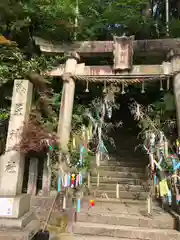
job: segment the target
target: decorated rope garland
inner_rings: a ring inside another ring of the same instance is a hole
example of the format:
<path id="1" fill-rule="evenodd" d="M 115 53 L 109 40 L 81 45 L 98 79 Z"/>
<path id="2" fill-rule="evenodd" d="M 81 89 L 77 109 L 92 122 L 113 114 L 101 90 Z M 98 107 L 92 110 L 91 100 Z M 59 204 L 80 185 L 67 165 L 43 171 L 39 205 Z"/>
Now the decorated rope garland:
<path id="1" fill-rule="evenodd" d="M 176 195 L 176 202 L 179 206 L 180 202 L 180 189 L 178 188 L 180 181 L 180 163 L 179 159 L 180 145 L 178 139 L 176 142 L 177 149 L 175 154 L 169 154 L 169 148 L 167 139 L 162 131 L 157 128 L 149 118 L 149 122 L 151 125 L 152 130 L 146 131 L 145 133 L 144 148 L 149 157 L 150 162 L 151 174 L 153 181 L 157 198 L 161 197 L 163 203 L 167 202 L 170 206 L 172 203 L 172 195 Z M 136 110 L 133 110 L 132 113 L 134 115 L 135 119 L 139 121 L 139 120 L 143 119 L 145 113 L 141 109 L 140 105 L 135 102 Z M 168 162 L 172 168 L 172 172 L 166 173 L 166 170 L 162 164 Z"/>

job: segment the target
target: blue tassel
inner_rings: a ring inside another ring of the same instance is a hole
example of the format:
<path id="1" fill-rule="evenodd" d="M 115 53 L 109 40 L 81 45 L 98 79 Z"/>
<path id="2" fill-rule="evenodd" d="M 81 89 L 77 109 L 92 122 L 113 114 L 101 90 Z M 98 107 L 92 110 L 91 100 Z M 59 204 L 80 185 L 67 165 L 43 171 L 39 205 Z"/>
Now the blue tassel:
<path id="1" fill-rule="evenodd" d="M 168 202 L 170 206 L 172 202 L 172 195 L 170 189 L 168 192 Z"/>
<path id="2" fill-rule="evenodd" d="M 180 167 L 180 162 L 174 167 L 174 171 L 178 170 Z"/>
<path id="3" fill-rule="evenodd" d="M 85 151 L 85 147 L 82 145 L 80 145 L 80 154 L 79 163 L 81 167 L 83 164 L 83 159 Z"/>
<path id="4" fill-rule="evenodd" d="M 158 176 L 154 175 L 154 185 L 157 185 L 157 177 Z"/>
<path id="5" fill-rule="evenodd" d="M 71 177 L 69 173 L 68 175 L 68 187 L 70 187 L 71 183 Z"/>
<path id="6" fill-rule="evenodd" d="M 77 199 L 77 211 L 79 214 L 81 207 L 81 200 L 79 199 Z"/>
<path id="7" fill-rule="evenodd" d="M 57 188 L 58 193 L 61 192 L 61 181 L 62 183 L 61 179 L 61 175 L 59 173 L 58 180 L 58 190 Z"/>

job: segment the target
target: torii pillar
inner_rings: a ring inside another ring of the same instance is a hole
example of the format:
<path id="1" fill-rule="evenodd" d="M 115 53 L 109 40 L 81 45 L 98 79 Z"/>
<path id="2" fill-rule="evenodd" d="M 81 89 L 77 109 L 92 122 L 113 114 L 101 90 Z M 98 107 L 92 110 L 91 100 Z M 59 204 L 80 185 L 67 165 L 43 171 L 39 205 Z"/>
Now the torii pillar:
<path id="1" fill-rule="evenodd" d="M 180 138 L 180 54 L 177 53 L 179 52 L 171 51 L 170 53 L 170 57 L 171 63 L 172 73 L 174 73 L 173 86 L 175 100 L 176 106 L 176 114 L 178 130 L 178 135 Z"/>
<path id="2" fill-rule="evenodd" d="M 75 73 L 78 65 L 77 63 L 79 59 L 79 55 L 76 53 L 70 53 L 68 57 L 65 64 L 64 73 L 62 77 L 63 79 L 63 87 L 61 101 L 60 111 L 58 129 L 58 135 L 60 144 L 60 148 L 63 152 L 67 152 L 68 150 L 68 145 L 70 136 L 73 107 L 74 101 L 75 87 L 75 83 L 72 77 Z"/>

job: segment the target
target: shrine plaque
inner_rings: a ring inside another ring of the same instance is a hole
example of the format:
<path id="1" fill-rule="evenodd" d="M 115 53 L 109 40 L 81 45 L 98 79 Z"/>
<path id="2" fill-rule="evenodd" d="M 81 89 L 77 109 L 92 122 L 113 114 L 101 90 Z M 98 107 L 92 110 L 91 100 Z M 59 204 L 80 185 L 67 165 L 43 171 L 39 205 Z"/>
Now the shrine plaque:
<path id="1" fill-rule="evenodd" d="M 113 50 L 114 56 L 114 70 L 129 70 L 132 68 L 133 54 L 133 38 L 135 37 L 128 37 L 124 36 L 120 37 L 114 36 L 114 52 Z"/>

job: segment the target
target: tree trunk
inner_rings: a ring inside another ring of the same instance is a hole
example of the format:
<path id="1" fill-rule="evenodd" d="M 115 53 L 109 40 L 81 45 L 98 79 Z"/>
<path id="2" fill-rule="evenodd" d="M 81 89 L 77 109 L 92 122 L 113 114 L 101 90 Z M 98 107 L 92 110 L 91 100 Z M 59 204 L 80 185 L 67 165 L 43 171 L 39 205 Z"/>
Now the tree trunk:
<path id="1" fill-rule="evenodd" d="M 37 183 L 38 167 L 38 159 L 36 158 L 31 158 L 30 161 L 29 170 L 28 185 L 27 193 L 32 195 L 35 196 L 37 192 Z"/>
<path id="2" fill-rule="evenodd" d="M 50 195 L 51 185 L 51 174 L 52 176 L 51 169 L 51 163 L 50 156 L 51 155 L 47 154 L 47 157 L 44 162 L 43 173 L 42 185 L 42 189 L 43 195 L 47 196 Z"/>

